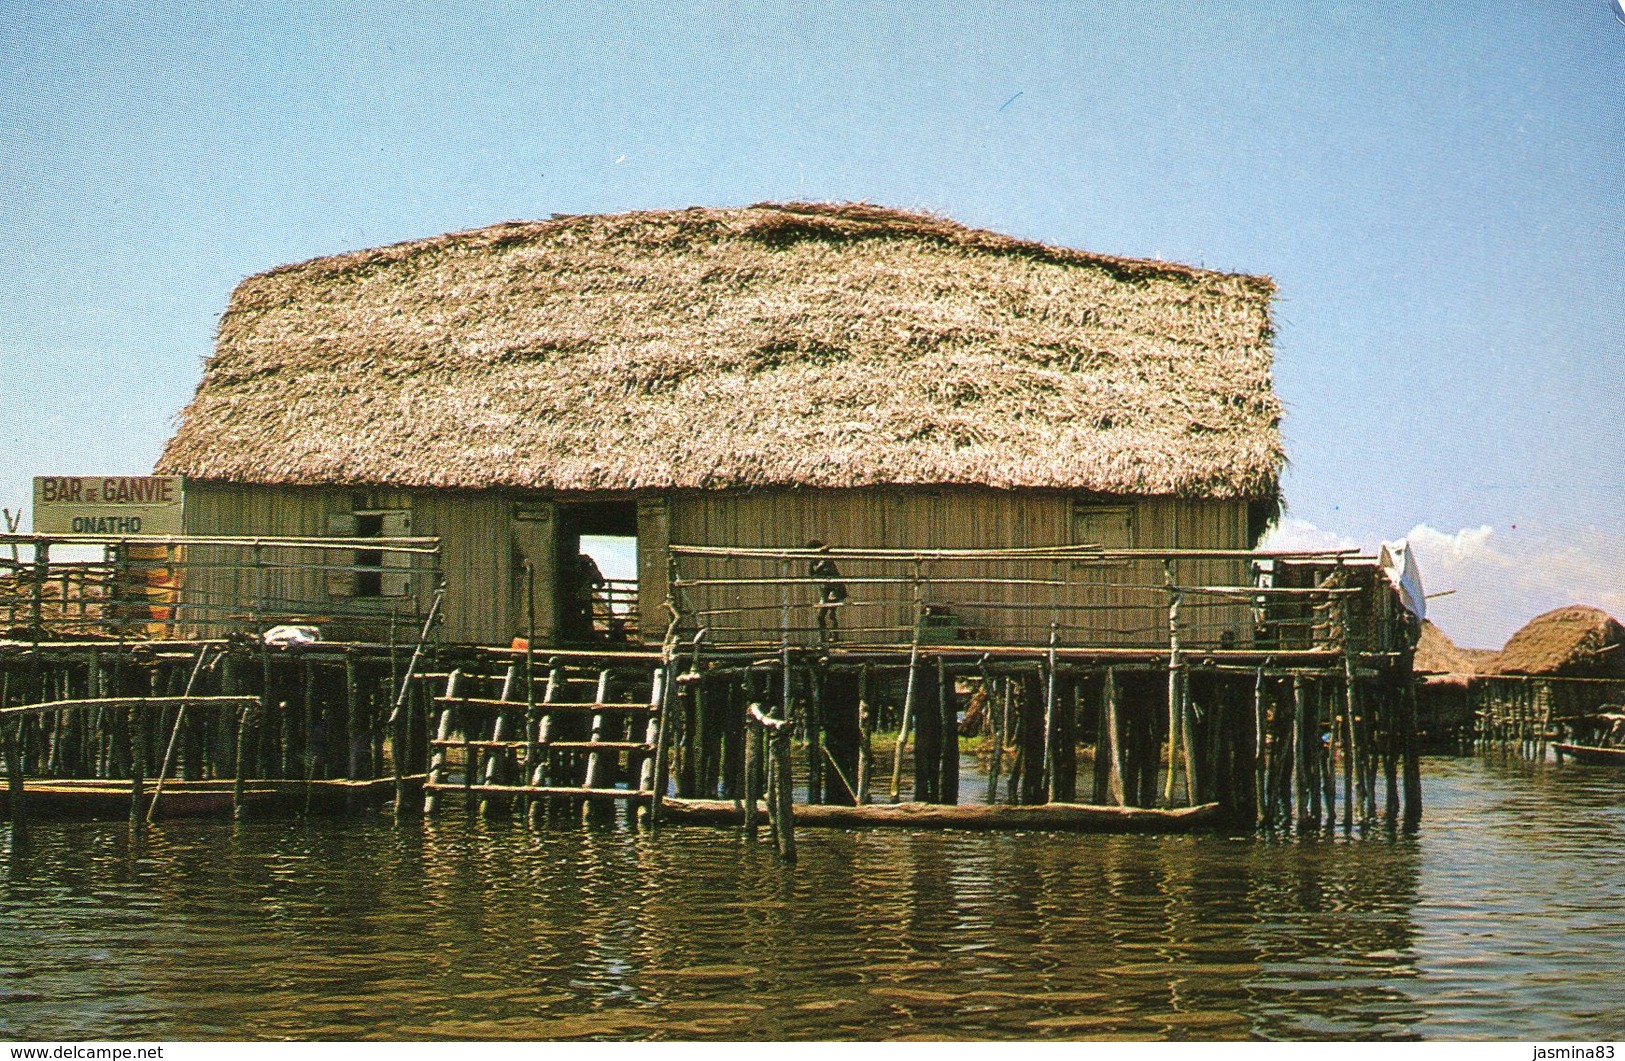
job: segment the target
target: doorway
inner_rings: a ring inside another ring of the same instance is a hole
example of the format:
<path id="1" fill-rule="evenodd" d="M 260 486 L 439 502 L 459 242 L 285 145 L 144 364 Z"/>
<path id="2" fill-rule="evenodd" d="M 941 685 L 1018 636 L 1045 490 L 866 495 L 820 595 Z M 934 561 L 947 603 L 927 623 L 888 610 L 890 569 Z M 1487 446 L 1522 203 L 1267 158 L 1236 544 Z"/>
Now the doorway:
<path id="1" fill-rule="evenodd" d="M 613 502 L 561 503 L 558 507 L 557 563 L 560 610 L 559 639 L 564 644 L 622 644 L 638 641 L 637 586 L 637 509 L 635 501 Z"/>

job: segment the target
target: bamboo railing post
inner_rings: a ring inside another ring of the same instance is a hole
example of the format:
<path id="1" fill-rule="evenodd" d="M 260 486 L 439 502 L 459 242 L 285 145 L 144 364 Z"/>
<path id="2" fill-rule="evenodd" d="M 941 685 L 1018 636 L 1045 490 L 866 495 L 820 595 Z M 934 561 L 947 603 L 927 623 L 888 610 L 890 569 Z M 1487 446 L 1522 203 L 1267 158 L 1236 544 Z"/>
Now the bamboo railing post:
<path id="1" fill-rule="evenodd" d="M 30 619 L 31 637 L 34 643 L 33 654 L 36 658 L 39 654 L 39 644 L 43 630 L 43 599 L 44 587 L 48 578 L 50 543 L 46 541 L 37 541 L 34 545 L 34 564 L 31 574 Z"/>

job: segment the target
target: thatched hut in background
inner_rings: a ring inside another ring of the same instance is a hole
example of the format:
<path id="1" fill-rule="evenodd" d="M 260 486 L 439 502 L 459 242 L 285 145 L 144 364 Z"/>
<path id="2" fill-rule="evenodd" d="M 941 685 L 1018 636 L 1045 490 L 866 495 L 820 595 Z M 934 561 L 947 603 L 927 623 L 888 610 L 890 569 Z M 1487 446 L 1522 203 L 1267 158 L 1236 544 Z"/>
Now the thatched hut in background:
<path id="1" fill-rule="evenodd" d="M 1625 678 L 1625 629 L 1619 621 L 1600 609 L 1582 605 L 1572 605 L 1549 611 L 1531 620 L 1515 633 L 1483 670 L 1487 674 L 1579 678 Z"/>
<path id="2" fill-rule="evenodd" d="M 1451 732 L 1454 719 L 1472 720 L 1480 739 L 1521 739 L 1537 745 L 1558 732 L 1584 740 L 1593 728 L 1594 716 L 1603 709 L 1625 703 L 1625 628 L 1609 614 L 1592 606 L 1574 605 L 1551 610 L 1529 621 L 1497 652 L 1456 649 L 1441 632 L 1424 630 L 1413 671 L 1419 676 L 1419 714 L 1439 727 L 1434 732 Z"/>
<path id="3" fill-rule="evenodd" d="M 1459 743 L 1470 739 L 1473 727 L 1474 711 L 1472 684 L 1475 677 L 1483 672 L 1497 654 L 1495 650 L 1460 648 L 1431 621 L 1424 621 L 1412 664 L 1417 681 L 1418 726 L 1428 743 Z"/>
<path id="4" fill-rule="evenodd" d="M 1276 512 L 1283 455 L 1271 375 L 1270 279 L 1084 253 L 974 230 L 941 218 L 862 205 L 791 204 L 585 216 L 506 224 L 281 267 L 246 280 L 234 291 L 201 383 L 157 469 L 187 477 L 185 523 L 188 534 L 437 535 L 443 543 L 449 641 L 491 644 L 523 632 L 533 602 L 544 639 L 566 637 L 580 537 L 604 534 L 636 542 L 641 614 L 662 617 L 671 543 L 797 548 L 812 539 L 853 547 L 1025 547 L 1086 542 L 1114 546 L 1246 549 Z M 288 582 L 277 591 L 290 598 L 423 596 L 428 589 L 388 573 Z M 1022 623 L 1015 612 L 983 620 L 995 631 Z M 525 600 L 526 568 L 535 571 L 535 601 Z"/>

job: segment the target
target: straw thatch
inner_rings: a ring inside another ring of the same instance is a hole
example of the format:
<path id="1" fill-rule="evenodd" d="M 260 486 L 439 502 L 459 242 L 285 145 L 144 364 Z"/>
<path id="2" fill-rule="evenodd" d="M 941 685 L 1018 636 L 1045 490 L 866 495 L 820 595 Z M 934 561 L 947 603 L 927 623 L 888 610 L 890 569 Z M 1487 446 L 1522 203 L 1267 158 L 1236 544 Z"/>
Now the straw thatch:
<path id="1" fill-rule="evenodd" d="M 1497 655 L 1495 650 L 1460 648 L 1446 634 L 1430 621 L 1424 621 L 1413 661 L 1413 673 L 1427 675 L 1469 676 L 1483 672 Z"/>
<path id="2" fill-rule="evenodd" d="M 351 483 L 437 487 L 524 487 L 579 491 L 784 485 L 975 484 L 999 487 L 1064 487 L 1116 494 L 1275 499 L 1283 456 L 1271 383 L 1270 280 L 1075 252 L 970 229 L 941 218 L 858 205 L 764 204 L 746 208 L 646 212 L 513 223 L 282 267 L 244 281 L 233 295 L 203 379 L 157 469 L 203 479 L 284 484 Z"/>
<path id="3" fill-rule="evenodd" d="M 1549 611 L 1531 620 L 1512 636 L 1488 668 L 1488 673 L 1578 677 L 1625 677 L 1625 627 L 1606 612 L 1593 607 L 1574 605 Z"/>

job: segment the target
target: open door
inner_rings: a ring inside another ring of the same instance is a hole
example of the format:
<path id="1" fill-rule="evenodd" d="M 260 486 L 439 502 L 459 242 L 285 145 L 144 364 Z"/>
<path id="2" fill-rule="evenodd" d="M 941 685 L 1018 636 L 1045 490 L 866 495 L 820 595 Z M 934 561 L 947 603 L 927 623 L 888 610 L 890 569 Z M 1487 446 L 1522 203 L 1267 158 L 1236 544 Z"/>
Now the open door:
<path id="1" fill-rule="evenodd" d="M 559 622 L 558 521 L 556 503 L 546 500 L 515 502 L 512 521 L 513 556 L 512 561 L 511 614 L 514 637 L 529 637 L 533 632 L 537 645 L 555 644 Z"/>

